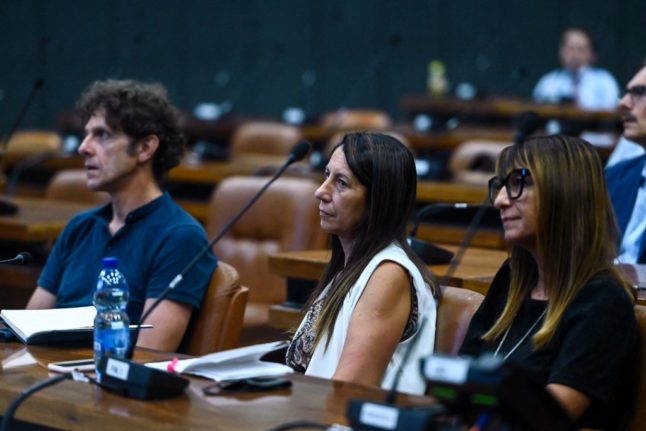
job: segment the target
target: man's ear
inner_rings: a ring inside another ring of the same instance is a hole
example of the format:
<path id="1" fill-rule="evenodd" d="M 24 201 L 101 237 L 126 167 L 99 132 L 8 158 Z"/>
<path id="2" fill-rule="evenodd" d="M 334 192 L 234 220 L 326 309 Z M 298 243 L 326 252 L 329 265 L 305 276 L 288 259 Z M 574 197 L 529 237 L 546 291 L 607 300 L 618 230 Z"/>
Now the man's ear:
<path id="1" fill-rule="evenodd" d="M 141 163 L 147 162 L 148 160 L 152 159 L 155 153 L 159 146 L 159 139 L 157 135 L 148 135 L 138 141 L 137 145 L 138 149 L 137 154 L 138 161 Z"/>

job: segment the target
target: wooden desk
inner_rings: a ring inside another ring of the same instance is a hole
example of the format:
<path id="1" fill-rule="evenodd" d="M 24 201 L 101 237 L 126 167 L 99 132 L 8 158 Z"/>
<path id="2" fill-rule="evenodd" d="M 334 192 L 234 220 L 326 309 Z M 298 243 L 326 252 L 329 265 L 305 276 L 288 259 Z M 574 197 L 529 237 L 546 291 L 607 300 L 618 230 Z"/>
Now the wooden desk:
<path id="1" fill-rule="evenodd" d="M 473 140 L 499 142 L 513 142 L 515 131 L 510 127 L 488 127 L 480 126 L 462 125 L 455 129 L 443 131 L 420 132 L 410 128 L 404 132 L 413 149 L 417 150 L 440 151 L 452 151 L 465 141 Z"/>
<path id="2" fill-rule="evenodd" d="M 443 283 L 447 285 L 470 289 L 485 295 L 496 272 L 507 257 L 507 251 L 470 248 L 464 254 L 462 261 L 451 278 Z M 289 252 L 277 253 L 268 257 L 269 271 L 287 278 L 307 280 L 319 280 L 330 257 L 331 252 L 327 250 L 309 250 L 311 251 Z M 270 308 L 270 324 L 275 327 L 286 330 L 293 329 L 302 318 L 302 311 L 295 302 L 287 304 L 275 305 Z M 429 268 L 440 280 L 448 269 L 448 265 L 430 265 Z M 646 285 L 645 279 L 639 277 L 634 270 L 626 274 L 635 284 Z M 646 306 L 646 290 L 641 289 L 637 291 L 637 304 Z M 442 244 L 441 246 L 452 251 L 457 250 L 456 246 Z M 641 273 L 646 276 L 646 269 Z M 638 265 L 639 267 L 646 268 L 644 265 Z"/>
<path id="3" fill-rule="evenodd" d="M 256 155 L 252 156 L 237 157 L 235 160 L 221 161 L 197 161 L 192 163 L 188 161 L 184 161 L 179 165 L 169 171 L 168 180 L 176 182 L 183 182 L 195 184 L 215 184 L 225 178 L 230 176 L 239 175 L 248 175 L 253 174 L 262 169 L 271 169 L 280 167 L 285 161 L 287 157 L 279 156 L 262 156 Z"/>
<path id="4" fill-rule="evenodd" d="M 77 153 L 67 154 L 59 152 L 57 153 L 49 153 L 47 156 L 43 155 L 43 159 L 37 163 L 37 165 L 28 169 L 26 175 L 33 169 L 36 170 L 50 171 L 54 172 L 59 170 L 68 169 L 82 169 L 84 166 L 84 158 Z M 33 154 L 26 155 L 24 154 L 7 154 L 5 162 L 7 168 L 11 169 L 15 167 L 25 160 L 27 157 L 34 156 Z"/>
<path id="5" fill-rule="evenodd" d="M 249 175 L 257 172 L 262 169 L 269 169 L 281 166 L 284 162 L 284 157 L 252 156 L 244 156 L 231 161 L 197 162 L 192 164 L 184 162 L 170 171 L 168 178 L 170 182 L 210 186 L 213 186 L 228 176 L 239 175 Z M 479 204 L 487 199 L 487 186 L 446 181 L 418 180 L 417 201 L 421 203 L 438 202 L 461 202 Z M 183 199 L 180 195 L 178 201 L 186 210 L 200 220 L 205 220 L 208 197 L 201 199 Z M 303 162 L 290 168 L 285 174 L 311 179 L 322 182 L 323 178 L 322 173 L 309 170 Z"/>
<path id="6" fill-rule="evenodd" d="M 475 204 L 481 204 L 487 201 L 488 197 L 488 190 L 486 185 L 452 182 L 454 181 L 418 180 L 416 197 L 418 202 L 461 202 Z"/>
<path id="7" fill-rule="evenodd" d="M 468 288 L 485 293 L 493 276 L 507 257 L 507 251 L 476 248 L 468 248 L 464 255 L 462 261 L 453 274 L 448 280 L 442 280 L 448 269 L 448 265 L 430 265 L 429 269 L 446 285 Z M 288 278 L 302 280 L 319 280 L 330 257 L 330 250 L 309 250 L 311 251 L 289 252 L 278 253 L 268 256 L 268 262 L 269 270 L 273 273 Z M 269 320 L 271 325 L 278 328 L 287 330 L 295 327 L 302 317 L 301 304 L 295 303 L 288 298 L 288 304 L 276 305 L 271 307 Z M 457 246 L 443 244 L 439 246 L 456 252 Z"/>
<path id="8" fill-rule="evenodd" d="M 505 97 L 492 97 L 474 100 L 463 100 L 452 97 L 435 97 L 425 94 L 414 94 L 402 97 L 401 104 L 404 111 L 411 115 L 422 113 L 437 115 L 452 116 L 457 115 L 467 120 L 477 118 L 499 118 L 510 120 L 522 113 L 530 111 L 546 119 L 554 119 L 571 120 L 590 123 L 598 122 L 617 123 L 621 120 L 618 113 L 614 111 L 588 111 L 582 110 L 572 104 L 541 104 L 525 99 Z"/>
<path id="9" fill-rule="evenodd" d="M 204 396 L 201 389 L 212 382 L 194 377 L 184 395 L 171 399 L 159 401 L 140 401 L 125 398 L 86 383 L 75 382 L 67 380 L 38 392 L 25 401 L 16 412 L 17 419 L 36 424 L 63 429 L 122 430 L 229 430 L 236 429 L 248 431 L 268 429 L 289 421 L 302 420 L 346 424 L 345 415 L 346 403 L 349 398 L 360 397 L 379 401 L 386 395 L 383 391 L 351 384 L 318 379 L 295 374 L 289 377 L 293 384 L 292 388 L 273 391 L 221 396 Z M 49 374 L 45 367 L 48 362 L 92 357 L 90 349 L 67 348 L 28 347 L 15 343 L 0 344 L 0 358 L 2 362 L 2 371 L 0 375 L 0 406 L 2 410 L 25 388 L 46 378 Z M 172 354 L 138 350 L 134 358 L 140 361 L 163 360 L 171 358 Z M 415 405 L 432 404 L 431 398 L 399 395 L 400 402 Z M 20 355 L 29 364 L 10 368 L 11 360 L 17 361 Z"/>
<path id="10" fill-rule="evenodd" d="M 88 209 L 87 205 L 49 200 L 28 198 L 14 198 L 10 199 L 19 206 L 19 212 L 14 215 L 6 215 L 0 216 L 0 239 L 28 242 L 50 241 L 55 239 L 62 230 L 70 218 L 79 212 Z"/>
<path id="11" fill-rule="evenodd" d="M 310 250 L 308 251 L 286 252 L 273 254 L 268 257 L 268 267 L 271 272 L 280 276 L 312 280 L 319 280 L 329 259 L 331 251 L 327 250 Z M 502 250 L 492 250 L 480 248 L 468 248 L 463 256 L 462 261 L 446 284 L 453 286 L 461 287 L 464 280 L 480 280 L 486 277 L 492 277 L 507 257 L 507 252 Z M 430 265 L 429 269 L 440 279 L 445 275 L 449 265 L 444 264 L 440 265 Z M 439 246 L 455 252 L 458 247 L 453 245 L 439 244 Z"/>

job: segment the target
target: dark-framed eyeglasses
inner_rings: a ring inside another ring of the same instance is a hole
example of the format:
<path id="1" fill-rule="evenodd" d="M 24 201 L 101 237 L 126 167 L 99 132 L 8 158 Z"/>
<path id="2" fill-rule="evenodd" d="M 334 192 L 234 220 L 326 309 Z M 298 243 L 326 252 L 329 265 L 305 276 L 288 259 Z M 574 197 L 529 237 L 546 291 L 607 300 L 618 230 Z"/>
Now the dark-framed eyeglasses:
<path id="1" fill-rule="evenodd" d="M 522 194 L 526 183 L 530 174 L 529 170 L 525 168 L 521 168 L 512 171 L 503 178 L 499 176 L 495 176 L 490 179 L 488 183 L 488 194 L 490 203 L 493 205 L 496 198 L 502 188 L 505 187 L 508 196 L 510 200 L 518 199 Z"/>
<path id="2" fill-rule="evenodd" d="M 636 85 L 630 87 L 625 90 L 624 96 L 629 95 L 632 103 L 634 104 L 641 100 L 646 93 L 646 85 Z"/>

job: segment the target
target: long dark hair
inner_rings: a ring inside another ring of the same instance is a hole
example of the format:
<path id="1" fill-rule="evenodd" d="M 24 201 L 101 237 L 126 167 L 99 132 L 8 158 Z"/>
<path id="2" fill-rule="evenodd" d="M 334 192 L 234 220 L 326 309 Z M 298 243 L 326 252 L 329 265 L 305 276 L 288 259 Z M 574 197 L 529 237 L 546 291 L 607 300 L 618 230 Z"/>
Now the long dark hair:
<path id="1" fill-rule="evenodd" d="M 316 289 L 310 298 L 308 308 L 327 286 L 331 285 L 315 325 L 315 344 L 319 342 L 324 333 L 328 334 L 328 343 L 332 335 L 336 319 L 346 296 L 372 258 L 383 249 L 395 241 L 402 248 L 419 269 L 424 279 L 434 294 L 437 290 L 437 282 L 425 265 L 414 253 L 406 240 L 406 227 L 415 206 L 417 180 L 414 157 L 404 145 L 391 136 L 379 133 L 365 132 L 347 133 L 338 145 L 333 148 L 332 153 L 338 149 L 343 151 L 349 167 L 358 180 L 366 189 L 365 215 L 355 230 L 352 253 L 347 260 L 337 235 L 331 235 L 332 256 Z"/>

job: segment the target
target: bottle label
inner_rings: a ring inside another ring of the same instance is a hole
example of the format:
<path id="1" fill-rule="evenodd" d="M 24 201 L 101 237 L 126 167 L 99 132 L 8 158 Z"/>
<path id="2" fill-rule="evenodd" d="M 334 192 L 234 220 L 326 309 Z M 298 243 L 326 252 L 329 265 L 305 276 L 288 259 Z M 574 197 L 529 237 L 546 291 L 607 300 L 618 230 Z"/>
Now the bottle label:
<path id="1" fill-rule="evenodd" d="M 125 326 L 123 321 L 114 321 L 110 323 L 110 328 L 114 330 L 124 328 Z"/>

